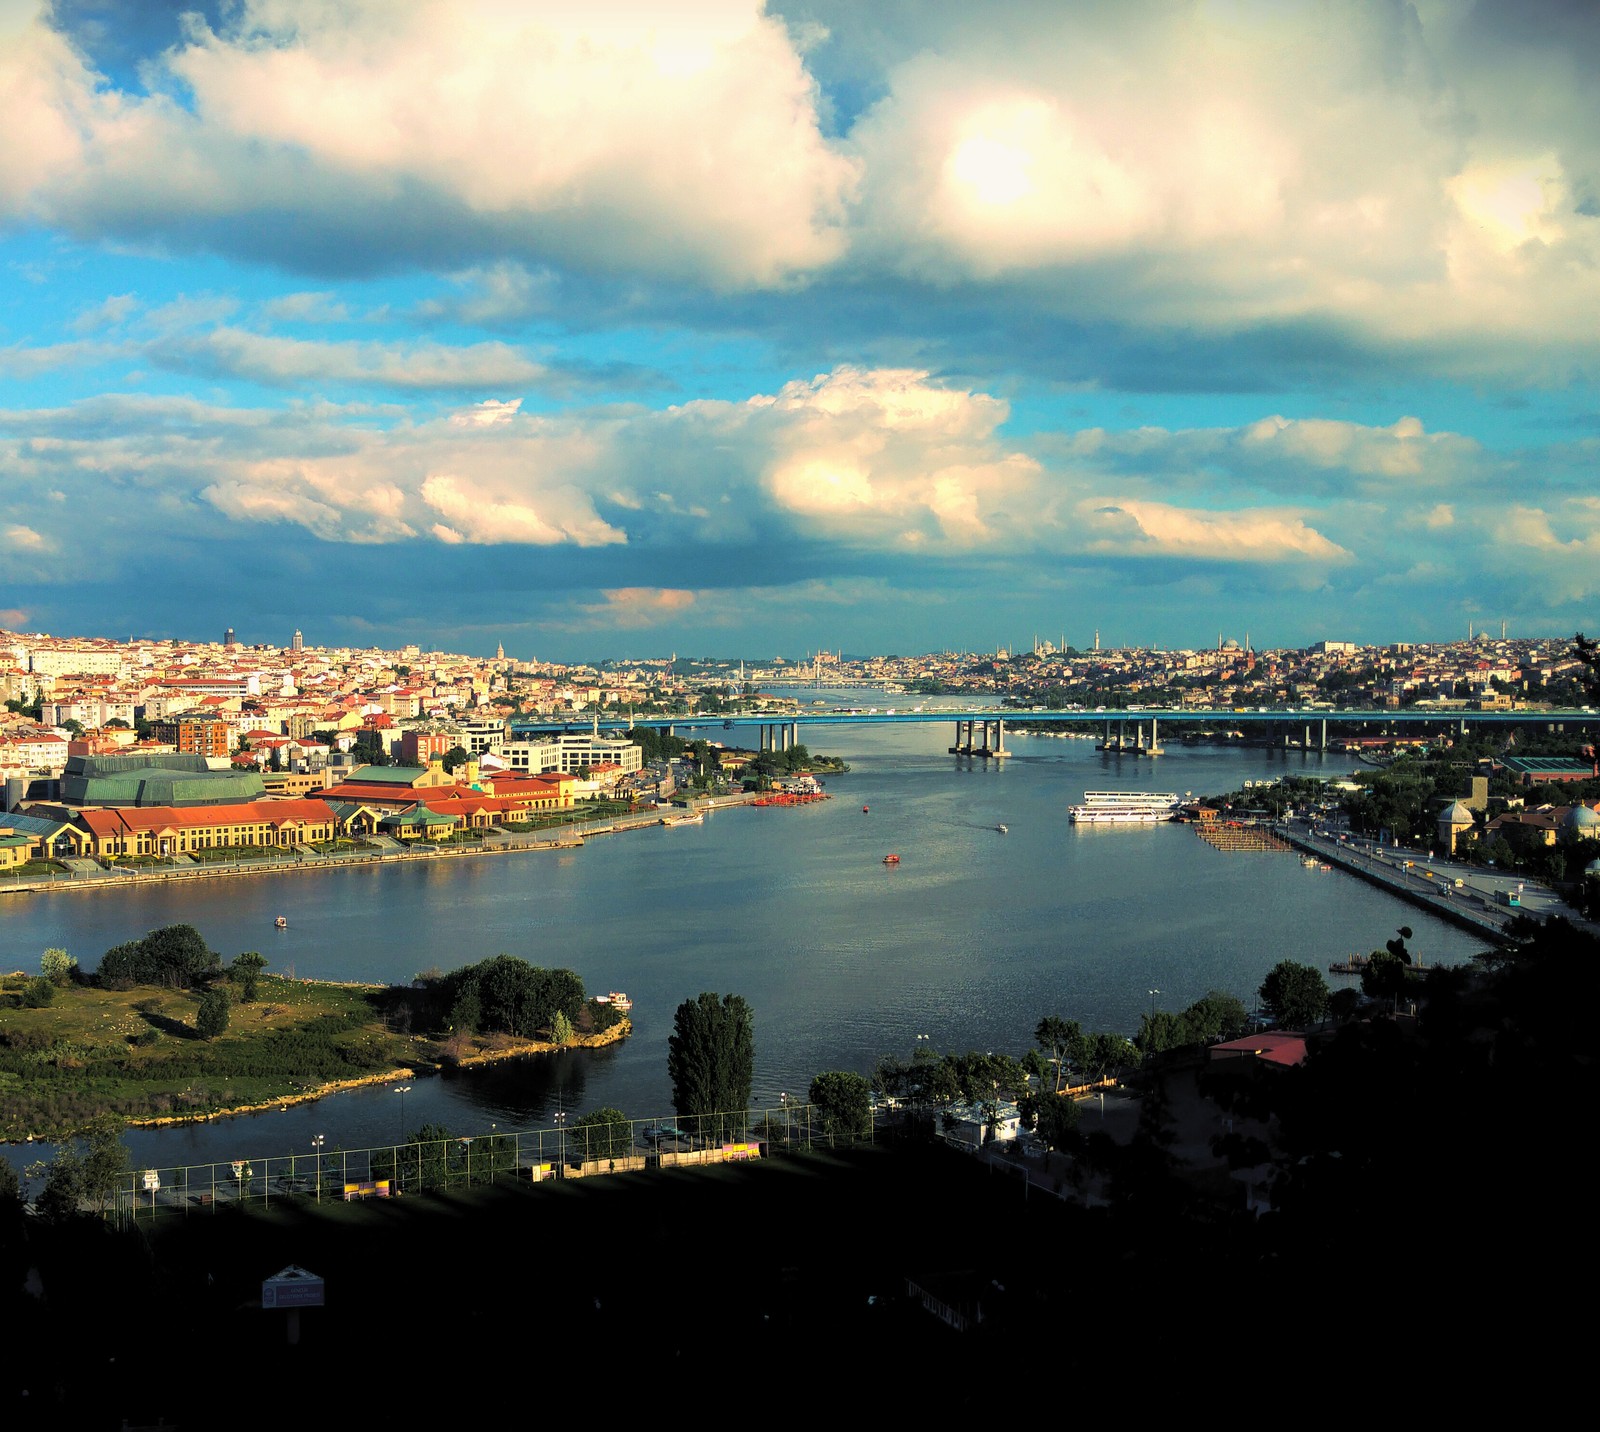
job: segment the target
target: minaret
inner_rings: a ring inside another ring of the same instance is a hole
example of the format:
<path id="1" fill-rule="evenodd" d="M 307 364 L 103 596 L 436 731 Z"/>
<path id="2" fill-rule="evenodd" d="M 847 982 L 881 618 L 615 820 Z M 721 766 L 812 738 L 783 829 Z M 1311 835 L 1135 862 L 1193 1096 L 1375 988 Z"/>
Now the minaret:
<path id="1" fill-rule="evenodd" d="M 496 656 L 496 660 L 504 660 L 504 652 L 503 643 L 497 645 Z"/>

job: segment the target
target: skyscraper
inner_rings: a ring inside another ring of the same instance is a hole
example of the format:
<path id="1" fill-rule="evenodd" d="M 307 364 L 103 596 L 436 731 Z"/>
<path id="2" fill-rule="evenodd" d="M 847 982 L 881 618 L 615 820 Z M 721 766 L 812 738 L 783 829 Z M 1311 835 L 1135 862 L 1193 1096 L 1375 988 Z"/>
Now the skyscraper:
<path id="1" fill-rule="evenodd" d="M 236 640 L 235 631 L 232 627 L 228 627 L 225 632 L 223 642 L 224 646 L 230 648 L 236 645 Z"/>
<path id="2" fill-rule="evenodd" d="M 294 632 L 291 644 L 291 650 L 298 653 L 303 650 L 304 645 L 302 632 L 297 628 Z"/>

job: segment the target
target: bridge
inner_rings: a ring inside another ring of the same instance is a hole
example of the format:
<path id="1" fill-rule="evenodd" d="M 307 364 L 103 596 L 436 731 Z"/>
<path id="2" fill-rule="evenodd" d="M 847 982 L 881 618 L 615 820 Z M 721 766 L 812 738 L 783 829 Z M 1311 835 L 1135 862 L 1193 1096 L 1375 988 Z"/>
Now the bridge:
<path id="1" fill-rule="evenodd" d="M 945 708 L 885 712 L 839 709 L 801 713 L 762 711 L 714 714 L 602 718 L 577 721 L 522 719 L 511 723 L 514 737 L 596 730 L 620 734 L 641 727 L 667 732 L 745 732 L 755 734 L 757 749 L 783 751 L 797 743 L 803 728 L 845 725 L 875 726 L 953 722 L 955 734 L 950 753 L 989 758 L 1006 756 L 1005 725 L 1101 727 L 1096 749 L 1139 756 L 1160 755 L 1160 727 L 1251 732 L 1264 742 L 1290 749 L 1324 751 L 1357 741 L 1424 740 L 1445 735 L 1464 736 L 1474 726 L 1600 733 L 1600 712 L 1592 708 L 1483 710 L 1428 708 L 1357 708 L 1333 710 L 1302 708 L 1187 708 L 1139 707 L 1086 710 L 1037 710 L 1015 707 Z"/>

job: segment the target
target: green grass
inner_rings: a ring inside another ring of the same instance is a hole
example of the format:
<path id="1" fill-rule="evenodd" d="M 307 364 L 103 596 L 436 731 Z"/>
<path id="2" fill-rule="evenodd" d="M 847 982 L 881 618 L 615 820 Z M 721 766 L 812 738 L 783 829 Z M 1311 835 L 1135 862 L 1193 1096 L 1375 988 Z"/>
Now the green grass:
<path id="1" fill-rule="evenodd" d="M 308 1092 L 325 1083 L 408 1065 L 419 1056 L 418 1042 L 386 1032 L 366 989 L 261 976 L 256 1002 L 232 1005 L 229 1031 L 210 1042 L 193 1037 L 199 991 L 142 986 L 120 992 L 87 985 L 61 988 L 48 1008 L 28 1009 L 17 1003 L 27 976 L 9 975 L 0 981 L 0 1138 L 49 1137 L 79 1128 L 97 1113 L 109 1111 L 129 1118 L 198 1113 L 256 1105 Z"/>

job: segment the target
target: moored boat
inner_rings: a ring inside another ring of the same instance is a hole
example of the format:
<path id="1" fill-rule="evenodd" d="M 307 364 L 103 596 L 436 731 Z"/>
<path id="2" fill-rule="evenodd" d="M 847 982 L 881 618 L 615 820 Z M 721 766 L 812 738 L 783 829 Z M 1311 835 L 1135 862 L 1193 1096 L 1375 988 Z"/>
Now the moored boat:
<path id="1" fill-rule="evenodd" d="M 1144 824 L 1171 821 L 1177 816 L 1179 797 L 1175 792 L 1159 793 L 1133 791 L 1086 791 L 1082 803 L 1068 806 L 1069 820 L 1074 823 L 1093 824 Z"/>

